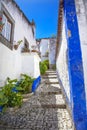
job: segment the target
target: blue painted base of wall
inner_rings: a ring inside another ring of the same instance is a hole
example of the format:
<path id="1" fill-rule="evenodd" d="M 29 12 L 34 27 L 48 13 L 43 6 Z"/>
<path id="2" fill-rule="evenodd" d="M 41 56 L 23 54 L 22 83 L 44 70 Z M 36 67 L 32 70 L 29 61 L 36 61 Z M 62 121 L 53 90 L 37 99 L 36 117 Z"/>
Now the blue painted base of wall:
<path id="1" fill-rule="evenodd" d="M 36 92 L 35 91 L 39 85 L 41 81 L 41 76 L 40 76 L 34 80 L 32 86 L 32 92 Z M 12 92 L 17 92 L 15 93 L 19 92 L 16 88 L 16 86 L 20 84 L 21 81 L 18 81 L 16 85 L 12 90 Z"/>
<path id="2" fill-rule="evenodd" d="M 84 121 L 78 123 L 76 129 L 77 130 L 87 130 L 87 120 L 84 119 Z"/>
<path id="3" fill-rule="evenodd" d="M 4 107 L 2 106 L 0 106 L 0 112 L 2 112 Z"/>
<path id="4" fill-rule="evenodd" d="M 36 92 L 35 91 L 39 85 L 41 81 L 41 76 L 39 76 L 39 77 L 35 79 L 32 85 L 32 92 Z"/>

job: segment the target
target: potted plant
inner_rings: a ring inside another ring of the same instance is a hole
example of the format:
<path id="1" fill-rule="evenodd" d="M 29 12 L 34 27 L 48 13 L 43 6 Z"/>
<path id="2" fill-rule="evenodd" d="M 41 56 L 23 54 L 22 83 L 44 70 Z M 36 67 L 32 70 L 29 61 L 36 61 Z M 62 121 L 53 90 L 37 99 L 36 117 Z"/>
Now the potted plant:
<path id="1" fill-rule="evenodd" d="M 0 24 L 0 34 L 2 32 L 4 25 L 1 21 Z"/>
<path id="2" fill-rule="evenodd" d="M 31 50 L 31 52 L 37 52 L 37 50 Z"/>
<path id="3" fill-rule="evenodd" d="M 17 42 L 18 43 L 14 45 L 14 49 L 17 50 L 19 46 L 23 41 L 24 40 L 20 40 Z"/>

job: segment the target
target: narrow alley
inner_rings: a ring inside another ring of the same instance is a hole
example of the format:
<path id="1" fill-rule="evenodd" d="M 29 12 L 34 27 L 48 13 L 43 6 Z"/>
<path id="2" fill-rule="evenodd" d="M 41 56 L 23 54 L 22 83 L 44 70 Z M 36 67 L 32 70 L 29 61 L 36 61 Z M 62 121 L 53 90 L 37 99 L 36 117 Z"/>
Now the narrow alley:
<path id="1" fill-rule="evenodd" d="M 66 105 L 64 100 L 63 97 L 60 85 L 59 84 L 56 72 L 52 70 L 50 70 L 46 72 L 45 76 L 42 77 L 41 83 L 39 87 L 37 89 L 35 93 L 30 96 L 31 95 L 26 95 L 23 100 L 24 102 L 22 107 L 13 111 L 8 111 L 3 114 L 0 115 L 0 130 L 37 130 L 72 130 L 72 121 L 68 112 L 66 108 Z"/>

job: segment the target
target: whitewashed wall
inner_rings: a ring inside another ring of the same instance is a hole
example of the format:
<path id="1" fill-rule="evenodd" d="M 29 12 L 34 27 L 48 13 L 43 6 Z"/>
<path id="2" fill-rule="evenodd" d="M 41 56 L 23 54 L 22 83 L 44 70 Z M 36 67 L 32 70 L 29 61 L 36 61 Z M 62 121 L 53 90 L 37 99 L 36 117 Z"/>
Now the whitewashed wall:
<path id="1" fill-rule="evenodd" d="M 7 77 L 8 77 L 12 78 L 10 79 L 19 78 L 21 73 L 27 74 L 35 78 L 38 78 L 36 77 L 40 76 L 39 64 L 40 60 L 39 55 L 38 57 L 37 53 L 32 53 L 34 52 L 28 53 L 22 53 L 15 51 L 13 51 L 9 49 L 1 43 L 0 44 L 0 57 L 1 55 L 0 62 L 0 86 L 3 86 Z"/>
<path id="2" fill-rule="evenodd" d="M 34 76 L 32 77 L 37 78 L 39 75 L 40 77 L 40 72 L 39 63 L 41 60 L 39 56 L 35 53 L 35 55 L 33 52 L 34 56 Z"/>
<path id="3" fill-rule="evenodd" d="M 18 79 L 20 72 L 21 74 L 21 57 L 20 53 L 16 51 L 12 51 L 6 47 L 6 46 L 1 43 L 0 44 L 0 86 L 3 86 L 4 82 L 8 76 L 9 77 L 12 78 L 12 79 L 17 77 Z"/>
<path id="4" fill-rule="evenodd" d="M 63 88 L 68 98 L 68 101 L 70 101 L 70 93 L 69 78 L 68 69 L 67 54 L 67 44 L 65 32 L 65 24 L 63 19 L 63 25 L 62 38 L 61 37 L 62 40 L 60 44 L 61 44 L 60 51 L 59 49 L 59 54 L 57 58 L 56 65 L 58 74 L 60 79 L 62 83 Z"/>
<path id="5" fill-rule="evenodd" d="M 43 61 L 47 59 L 49 59 L 49 57 L 45 57 L 46 52 L 49 51 L 49 39 L 41 39 L 40 43 L 40 47 L 41 57 L 42 62 Z"/>
<path id="6" fill-rule="evenodd" d="M 20 76 L 20 74 L 24 72 L 25 73 L 30 74 L 34 77 L 36 78 L 40 75 L 39 68 L 39 59 L 38 61 L 39 57 L 37 55 L 33 54 L 24 54 L 27 56 L 25 56 L 21 53 L 21 49 L 24 45 L 24 43 L 23 43 L 19 46 L 18 50 L 11 50 L 0 42 L 0 86 L 4 86 L 3 85 L 7 77 L 10 77 L 12 79 L 21 77 Z M 16 41 L 16 42 L 20 40 L 23 40 L 24 42 L 24 37 L 26 38 L 29 43 L 29 48 L 30 50 L 32 45 L 36 45 L 36 41 L 34 36 L 33 38 L 32 27 L 33 26 L 29 25 L 28 21 L 24 18 L 22 13 L 17 7 L 15 3 L 14 5 L 14 2 L 6 0 L 3 0 L 3 3 L 5 7 L 8 11 L 14 20 L 15 21 L 14 36 L 14 41 Z M 37 67 L 37 71 L 36 69 Z"/>
<path id="7" fill-rule="evenodd" d="M 78 19 L 79 33 L 81 43 L 82 57 L 83 63 L 84 77 L 85 86 L 86 98 L 86 102 L 87 100 L 87 1 L 85 0 L 77 0 L 79 1 L 75 0 L 76 4 L 77 18 Z"/>
<path id="8" fill-rule="evenodd" d="M 36 54 L 38 53 L 23 53 L 22 55 L 21 53 L 22 59 L 22 68 L 21 73 L 24 73 L 25 75 L 25 73 L 35 78 L 38 78 L 36 77 L 40 76 L 39 65 L 40 59 L 38 55 Z"/>

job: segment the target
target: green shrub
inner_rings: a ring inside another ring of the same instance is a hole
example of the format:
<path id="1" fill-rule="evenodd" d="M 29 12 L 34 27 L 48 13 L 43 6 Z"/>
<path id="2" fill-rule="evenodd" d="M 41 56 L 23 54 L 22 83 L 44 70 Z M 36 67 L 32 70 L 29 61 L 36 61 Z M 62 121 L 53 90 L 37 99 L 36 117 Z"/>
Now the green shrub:
<path id="1" fill-rule="evenodd" d="M 40 72 L 42 75 L 45 74 L 45 73 L 47 69 L 47 67 L 45 63 L 44 62 L 40 62 Z"/>
<path id="2" fill-rule="evenodd" d="M 34 80 L 34 78 L 32 78 L 29 76 L 25 74 L 22 74 L 21 77 L 22 78 L 21 81 L 19 81 L 16 79 L 12 80 L 9 78 L 7 78 L 7 82 L 5 86 L 4 86 L 0 92 L 0 105 L 2 106 L 13 107 L 18 106 L 19 108 L 22 104 L 23 98 L 21 94 L 22 93 L 27 93 L 31 92 L 32 88 L 32 84 Z"/>
<path id="3" fill-rule="evenodd" d="M 20 93 L 12 92 L 11 92 L 8 98 L 8 106 L 13 107 L 18 106 L 19 108 L 22 104 L 22 99 L 23 99 L 21 94 Z"/>
<path id="4" fill-rule="evenodd" d="M 4 106 L 7 105 L 8 101 L 7 97 L 4 95 L 3 91 L 0 91 L 0 106 Z"/>
<path id="5" fill-rule="evenodd" d="M 13 89 L 15 85 L 17 80 L 16 79 L 14 80 L 10 80 L 9 78 L 7 79 L 8 83 L 2 88 L 2 91 L 4 95 L 7 99 L 8 101 L 7 102 L 7 106 L 14 107 L 15 106 L 19 106 L 19 108 L 22 104 L 22 95 L 19 93 L 13 92 L 12 89 Z"/>
<path id="6" fill-rule="evenodd" d="M 49 68 L 49 60 L 44 60 L 46 61 L 43 61 L 47 67 L 48 70 Z"/>
<path id="7" fill-rule="evenodd" d="M 32 90 L 32 84 L 34 80 L 35 79 L 25 74 L 21 74 L 21 79 L 22 77 L 21 83 L 19 85 L 20 88 L 21 86 L 22 90 L 21 92 L 24 93 L 30 93 Z"/>

